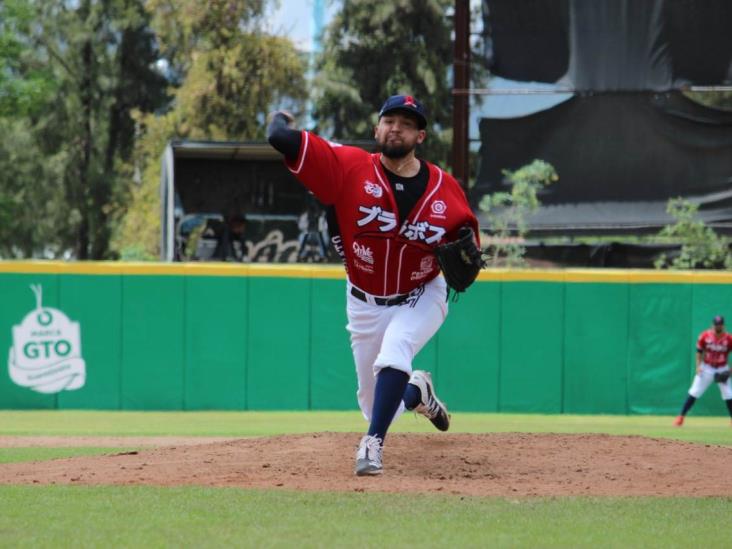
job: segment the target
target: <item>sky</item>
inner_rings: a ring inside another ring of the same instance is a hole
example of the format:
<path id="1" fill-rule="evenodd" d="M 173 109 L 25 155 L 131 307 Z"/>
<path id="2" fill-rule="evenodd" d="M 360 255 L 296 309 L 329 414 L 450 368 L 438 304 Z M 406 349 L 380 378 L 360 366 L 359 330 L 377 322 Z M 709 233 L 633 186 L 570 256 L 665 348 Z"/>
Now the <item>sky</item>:
<path id="1" fill-rule="evenodd" d="M 312 51 L 313 47 L 314 18 L 312 13 L 317 0 L 279 0 L 279 7 L 275 8 L 267 19 L 270 29 L 274 34 L 288 36 L 295 44 L 297 48 L 303 51 Z M 320 0 L 323 6 L 323 23 L 327 24 L 337 9 L 336 2 L 329 0 Z"/>

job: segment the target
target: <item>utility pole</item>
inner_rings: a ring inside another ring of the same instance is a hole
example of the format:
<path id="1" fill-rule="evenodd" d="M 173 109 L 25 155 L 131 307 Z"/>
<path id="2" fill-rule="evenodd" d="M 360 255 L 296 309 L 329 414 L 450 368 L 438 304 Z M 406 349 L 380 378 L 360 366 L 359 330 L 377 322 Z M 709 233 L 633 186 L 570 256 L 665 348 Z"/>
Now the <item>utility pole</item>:
<path id="1" fill-rule="evenodd" d="M 467 194 L 469 173 L 468 154 L 468 139 L 469 95 L 464 93 L 456 93 L 456 90 L 466 90 L 470 88 L 470 48 L 469 44 L 470 30 L 470 13 L 469 0 L 455 0 L 454 25 L 454 50 L 453 73 L 453 135 L 452 158 L 452 172 Z"/>

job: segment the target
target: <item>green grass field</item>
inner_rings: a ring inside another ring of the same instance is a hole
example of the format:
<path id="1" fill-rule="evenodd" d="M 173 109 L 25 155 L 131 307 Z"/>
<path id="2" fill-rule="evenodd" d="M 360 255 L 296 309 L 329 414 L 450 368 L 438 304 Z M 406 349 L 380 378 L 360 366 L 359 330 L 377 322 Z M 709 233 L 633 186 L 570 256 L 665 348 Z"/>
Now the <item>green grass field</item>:
<path id="1" fill-rule="evenodd" d="M 238 489 L 126 487 L 0 486 L 0 547 L 390 547 L 394 546 L 415 547 L 732 547 L 732 493 L 730 498 L 483 498 L 362 493 L 303 493 Z M 356 412 L 201 413 L 0 411 L 0 435 L 177 436 L 258 436 L 319 431 L 361 432 L 365 423 Z M 451 432 L 533 432 L 630 434 L 732 446 L 732 429 L 726 418 L 690 417 L 684 429 L 672 428 L 670 417 L 634 416 L 557 416 L 505 414 L 455 414 Z M 0 448 L 0 463 L 119 451 L 124 448 Z M 396 432 L 432 432 L 428 422 L 406 414 L 393 426 Z"/>

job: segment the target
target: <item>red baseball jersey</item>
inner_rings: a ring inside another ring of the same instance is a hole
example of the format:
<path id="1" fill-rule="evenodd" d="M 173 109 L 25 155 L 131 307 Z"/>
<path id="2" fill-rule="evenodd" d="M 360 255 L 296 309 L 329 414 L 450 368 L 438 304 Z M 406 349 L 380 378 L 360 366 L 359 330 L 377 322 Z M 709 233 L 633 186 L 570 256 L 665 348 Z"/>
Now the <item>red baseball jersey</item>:
<path id="1" fill-rule="evenodd" d="M 728 333 L 724 332 L 718 337 L 713 329 L 707 329 L 700 334 L 697 343 L 697 350 L 703 353 L 702 359 L 706 364 L 716 367 L 721 367 L 726 365 L 728 360 L 728 355 L 732 347 L 732 336 Z"/>
<path id="2" fill-rule="evenodd" d="M 324 204 L 334 206 L 340 230 L 349 280 L 357 287 L 373 295 L 386 296 L 407 293 L 439 275 L 439 266 L 433 253 L 434 246 L 456 239 L 456 231 L 466 224 L 471 226 L 478 239 L 478 224 L 461 188 L 454 178 L 433 164 L 427 162 L 429 177 L 426 190 L 406 219 L 400 219 L 395 198 L 381 163 L 379 153 L 373 154 L 356 147 L 344 146 L 329 142 L 307 131 L 303 131 L 300 150 L 296 161 L 286 164 L 292 173 Z"/>

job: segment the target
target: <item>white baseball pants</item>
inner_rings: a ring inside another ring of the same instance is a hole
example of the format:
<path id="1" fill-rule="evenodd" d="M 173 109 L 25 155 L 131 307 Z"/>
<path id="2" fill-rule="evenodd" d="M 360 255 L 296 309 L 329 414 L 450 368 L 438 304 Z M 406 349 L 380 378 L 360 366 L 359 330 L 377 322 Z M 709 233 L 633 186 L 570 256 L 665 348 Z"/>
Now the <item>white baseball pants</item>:
<path id="1" fill-rule="evenodd" d="M 698 399 L 701 397 L 707 389 L 714 381 L 714 376 L 715 372 L 726 371 L 730 369 L 728 365 L 722 368 L 715 368 L 703 362 L 701 364 L 701 372 L 695 376 L 688 394 Z M 723 400 L 728 400 L 732 399 L 732 377 L 724 383 L 719 383 L 720 392 Z"/>
<path id="2" fill-rule="evenodd" d="M 368 422 L 371 418 L 377 374 L 382 368 L 391 367 L 411 375 L 413 359 L 440 327 L 446 317 L 448 311 L 446 282 L 442 276 L 438 276 L 412 293 L 405 303 L 391 306 L 375 305 L 372 296 L 367 295 L 368 302 L 364 302 L 351 294 L 352 284 L 347 283 L 347 329 L 350 333 L 351 344 L 358 380 L 357 398 L 361 411 Z M 394 419 L 405 411 L 402 403 Z"/>

